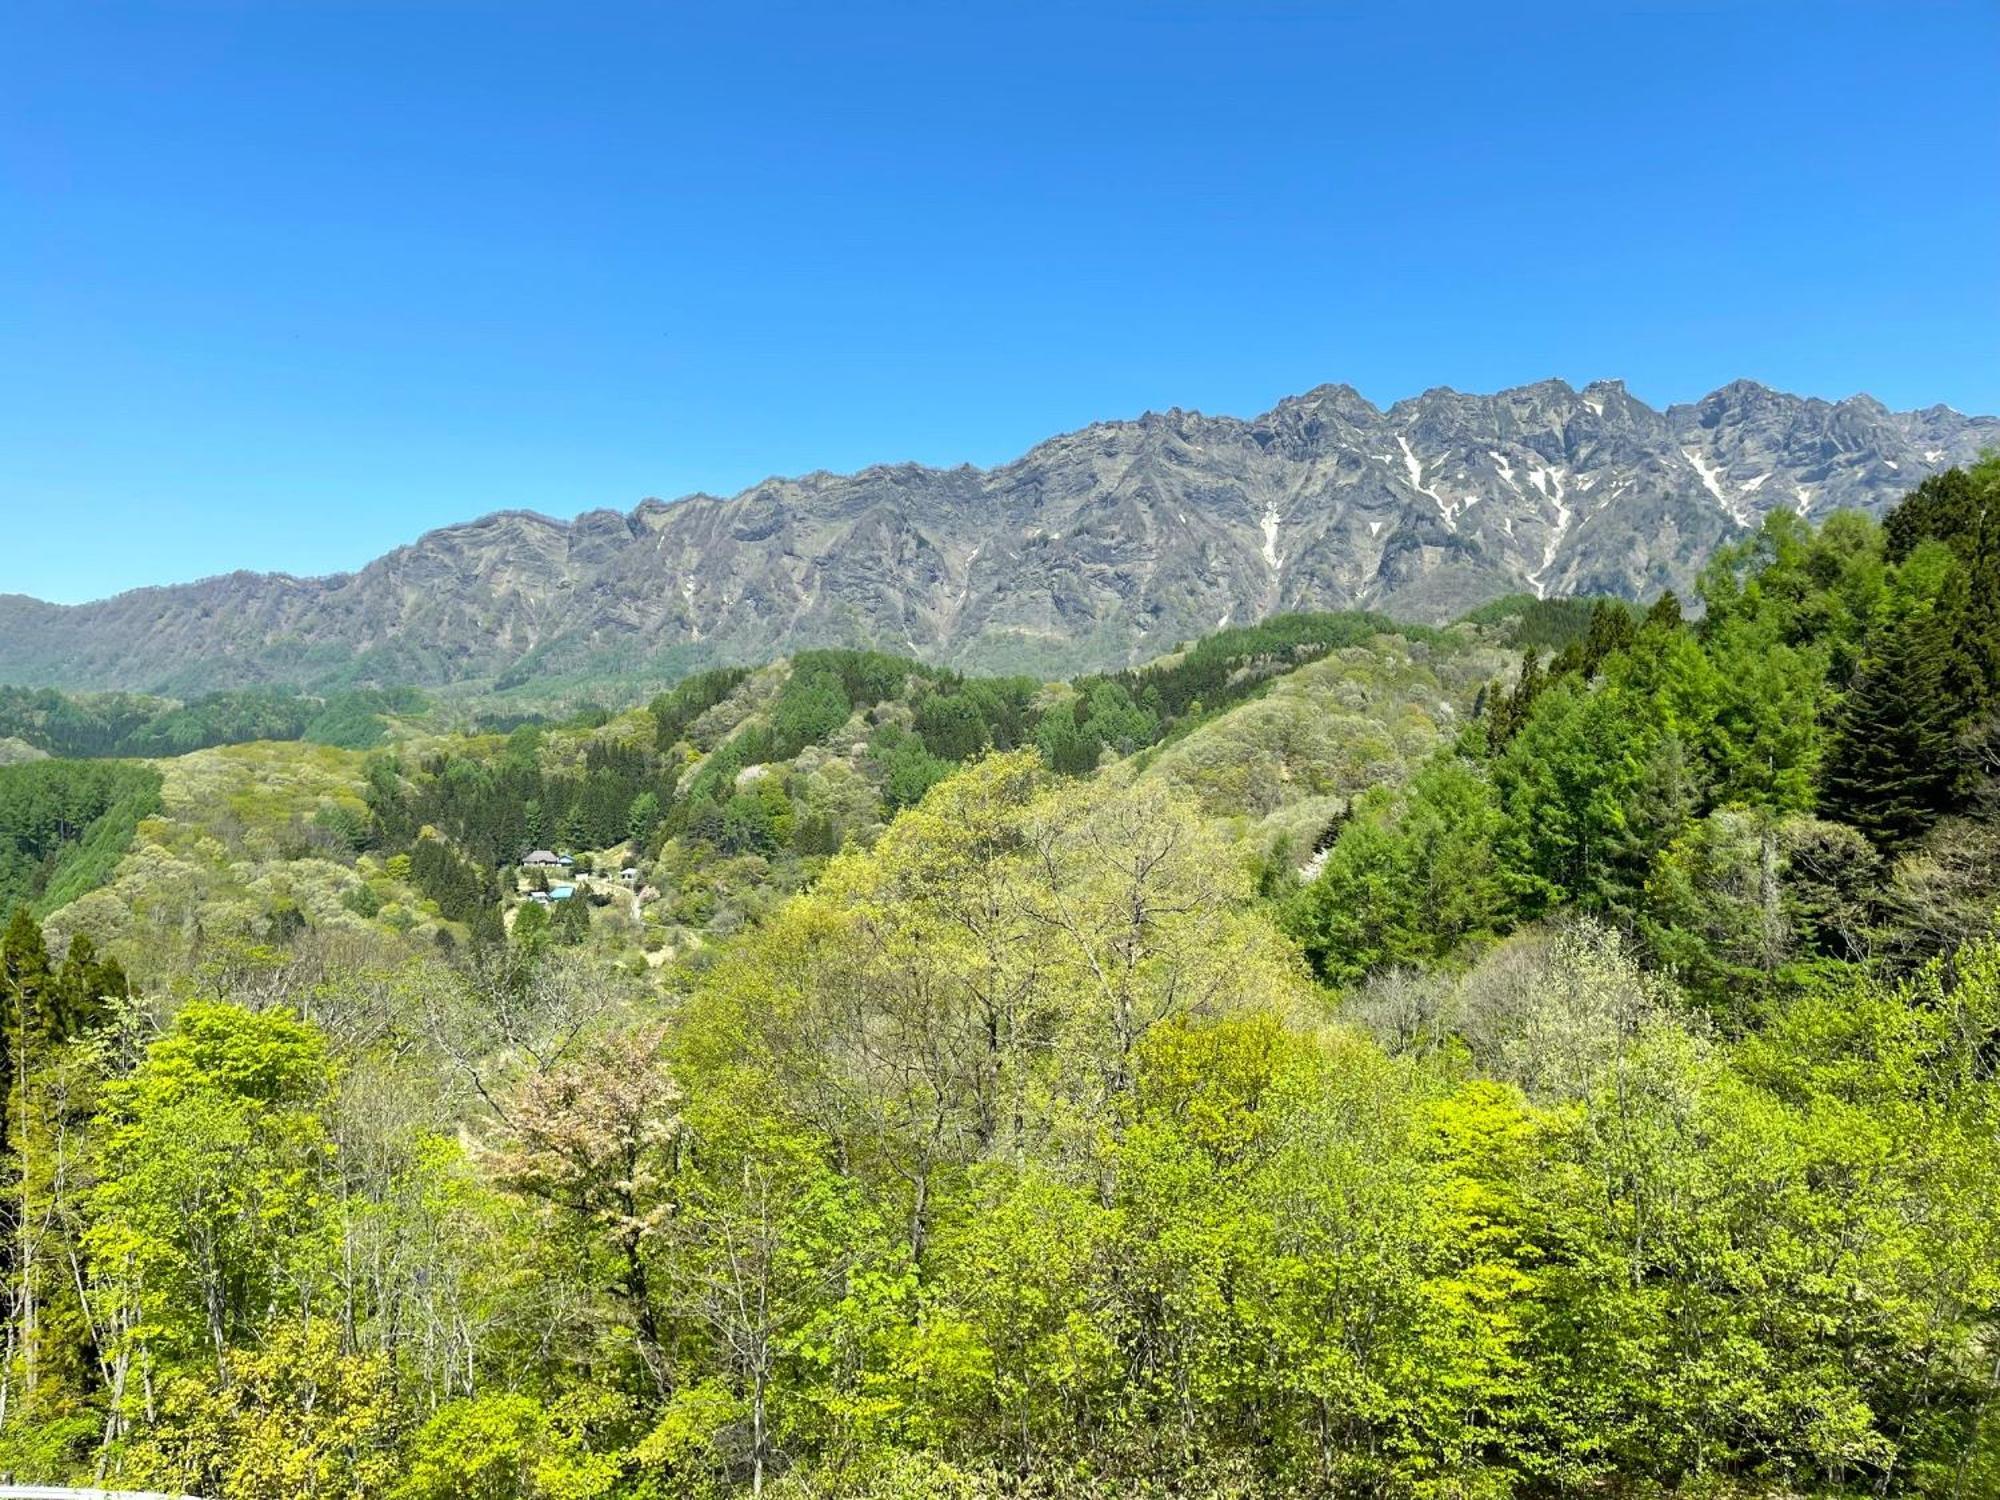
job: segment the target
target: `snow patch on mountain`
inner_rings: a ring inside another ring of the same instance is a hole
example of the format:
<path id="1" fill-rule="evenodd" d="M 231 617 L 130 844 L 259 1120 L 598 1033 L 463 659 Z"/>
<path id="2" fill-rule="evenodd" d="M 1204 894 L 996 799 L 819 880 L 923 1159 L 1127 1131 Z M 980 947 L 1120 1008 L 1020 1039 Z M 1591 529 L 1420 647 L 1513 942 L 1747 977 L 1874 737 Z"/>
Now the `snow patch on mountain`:
<path id="1" fill-rule="evenodd" d="M 1575 515 L 1566 502 L 1566 489 L 1563 477 L 1558 470 L 1538 468 L 1530 472 L 1530 478 L 1551 502 L 1556 512 L 1555 522 L 1546 545 L 1540 567 L 1529 578 L 1530 585 L 1538 598 L 1547 598 L 1550 583 L 1549 575 L 1555 564 L 1561 547 Z"/>
<path id="2" fill-rule="evenodd" d="M 1399 432 L 1396 439 L 1402 450 L 1403 457 L 1412 487 L 1432 499 L 1449 529 L 1455 532 L 1457 528 L 1454 509 L 1451 503 L 1434 488 L 1424 483 L 1422 477 L 1424 465 L 1414 453 L 1406 438 Z"/>
<path id="3" fill-rule="evenodd" d="M 1553 380 L 1488 396 L 1436 388 L 1382 410 L 1347 393 L 1293 399 L 1251 419 L 1183 412 L 1091 424 L 989 469 L 903 465 L 766 480 L 732 498 L 700 495 L 564 521 L 513 511 L 442 529 L 337 579 L 238 574 L 67 608 L 0 594 L 0 680 L 91 689 L 149 687 L 168 679 L 202 692 L 278 680 L 306 661 L 373 661 L 374 680 L 423 685 L 630 673 L 632 662 L 697 642 L 705 661 L 747 663 L 838 641 L 908 646 L 937 664 L 977 672 L 1017 662 L 1023 638 L 1043 643 L 1050 672 L 1096 671 L 1137 660 L 1148 641 L 1201 634 L 1226 606 L 1238 624 L 1280 608 L 1375 608 L 1404 619 L 1442 622 L 1503 593 L 1587 586 L 1639 599 L 1692 587 L 1711 552 L 1775 509 L 1883 514 L 1926 475 L 2000 444 L 2000 419 L 1887 409 L 1866 397 L 1828 403 L 1738 381 L 1694 402 L 1655 410 L 1606 382 L 1583 393 Z"/>
<path id="4" fill-rule="evenodd" d="M 1740 524 L 1746 523 L 1748 519 L 1747 507 L 1732 502 L 1723 490 L 1718 471 L 1708 464 L 1699 451 L 1693 448 L 1684 448 L 1680 451 L 1696 471 L 1704 486 L 1722 508 Z"/>

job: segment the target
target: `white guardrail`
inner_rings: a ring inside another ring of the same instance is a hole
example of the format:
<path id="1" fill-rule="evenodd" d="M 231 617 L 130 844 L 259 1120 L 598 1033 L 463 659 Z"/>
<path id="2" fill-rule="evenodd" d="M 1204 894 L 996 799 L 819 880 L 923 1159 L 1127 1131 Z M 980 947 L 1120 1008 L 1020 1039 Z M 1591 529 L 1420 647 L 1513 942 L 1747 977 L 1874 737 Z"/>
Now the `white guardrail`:
<path id="1" fill-rule="evenodd" d="M 95 1488 L 69 1488 L 49 1486 L 0 1484 L 0 1500 L 200 1500 L 196 1497 L 150 1492 L 119 1491 Z"/>

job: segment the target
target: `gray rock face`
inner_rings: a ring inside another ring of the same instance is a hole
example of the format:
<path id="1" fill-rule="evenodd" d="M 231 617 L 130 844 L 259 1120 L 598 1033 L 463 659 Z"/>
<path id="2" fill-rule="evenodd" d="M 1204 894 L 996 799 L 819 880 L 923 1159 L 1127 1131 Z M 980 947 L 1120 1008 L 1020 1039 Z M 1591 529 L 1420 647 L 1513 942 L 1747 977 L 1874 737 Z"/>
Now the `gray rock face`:
<path id="1" fill-rule="evenodd" d="M 1831 404 L 1738 381 L 1693 404 L 1653 410 L 1612 380 L 1578 390 L 1553 379 L 1483 397 L 1439 388 L 1380 410 L 1347 386 L 1322 386 L 1249 420 L 1172 410 L 1059 435 L 993 471 L 901 465 L 766 481 L 730 499 L 701 495 L 560 521 L 513 511 L 433 532 L 352 574 L 309 580 L 243 573 L 71 607 L 0 596 L 0 681 L 187 691 L 260 682 L 520 683 L 544 675 L 667 675 L 709 661 L 756 661 L 812 644 L 867 644 L 972 669 L 1060 673 L 1142 660 L 1189 636 L 1285 610 L 1367 607 L 1410 619 L 1446 619 L 1500 594 L 1608 592 L 1641 599 L 1688 586 L 1710 551 L 1782 508 L 1816 519 L 1845 506 L 1880 514 L 1927 474 L 1969 461 L 2000 440 L 2000 420 L 1937 408 L 1897 414 L 1866 395 Z"/>

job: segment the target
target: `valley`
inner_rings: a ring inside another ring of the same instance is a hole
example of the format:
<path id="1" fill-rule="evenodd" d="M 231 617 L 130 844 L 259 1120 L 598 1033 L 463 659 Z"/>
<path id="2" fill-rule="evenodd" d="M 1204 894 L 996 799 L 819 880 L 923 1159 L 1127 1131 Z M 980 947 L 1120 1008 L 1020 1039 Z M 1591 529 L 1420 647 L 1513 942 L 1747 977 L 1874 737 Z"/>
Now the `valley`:
<path id="1" fill-rule="evenodd" d="M 700 670 L 641 698 L 535 712 L 428 693 L 132 701 L 38 689 L 0 701 L 25 755 L 0 769 L 0 1000 L 8 1070 L 9 1340 L 0 1472 L 214 1495 L 603 1496 L 1107 1497 L 1174 1486 L 1241 1495 L 1685 1493 L 1751 1496 L 1981 1493 L 2000 1461 L 1994 1039 L 2000 1036 L 1999 472 L 1992 461 L 1925 480 L 1883 518 L 1775 511 L 1707 563 L 1689 600 L 1506 596 L 1443 626 L 1362 613 L 1290 613 L 1193 637 L 1149 663 L 1062 680 L 983 676 L 857 647 Z M 170 733 L 229 741 L 150 758 L 121 753 Z"/>

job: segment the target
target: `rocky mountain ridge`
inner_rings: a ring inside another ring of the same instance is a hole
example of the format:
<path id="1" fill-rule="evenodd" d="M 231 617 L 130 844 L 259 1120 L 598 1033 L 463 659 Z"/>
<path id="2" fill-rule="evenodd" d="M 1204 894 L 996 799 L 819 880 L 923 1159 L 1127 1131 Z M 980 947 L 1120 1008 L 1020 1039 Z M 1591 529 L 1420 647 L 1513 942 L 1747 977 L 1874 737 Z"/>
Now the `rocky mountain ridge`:
<path id="1" fill-rule="evenodd" d="M 241 573 L 69 607 L 0 596 L 0 682 L 193 691 L 261 682 L 473 684 L 503 689 L 541 680 L 673 675 L 709 661 L 756 661 L 817 644 L 866 644 L 967 668 L 1062 673 L 1143 660 L 1183 638 L 1284 610 L 1365 607 L 1412 619 L 1444 619 L 1501 594 L 1607 592 L 1638 598 L 1687 587 L 1711 551 L 1781 508 L 1815 519 L 1847 506 L 1879 514 L 1928 473 L 1969 461 L 2000 440 L 2000 420 L 1935 407 L 1899 414 L 1864 394 L 1833 403 L 1738 381 L 1694 403 L 1654 410 L 1613 380 L 1582 388 L 1553 379 L 1484 396 L 1438 388 L 1380 409 L 1347 385 L 1323 385 L 1249 420 L 1174 409 L 1060 435 L 991 470 L 894 465 L 765 481 L 729 498 L 701 494 L 560 520 L 515 510 L 434 531 L 353 573 L 315 579 Z"/>

